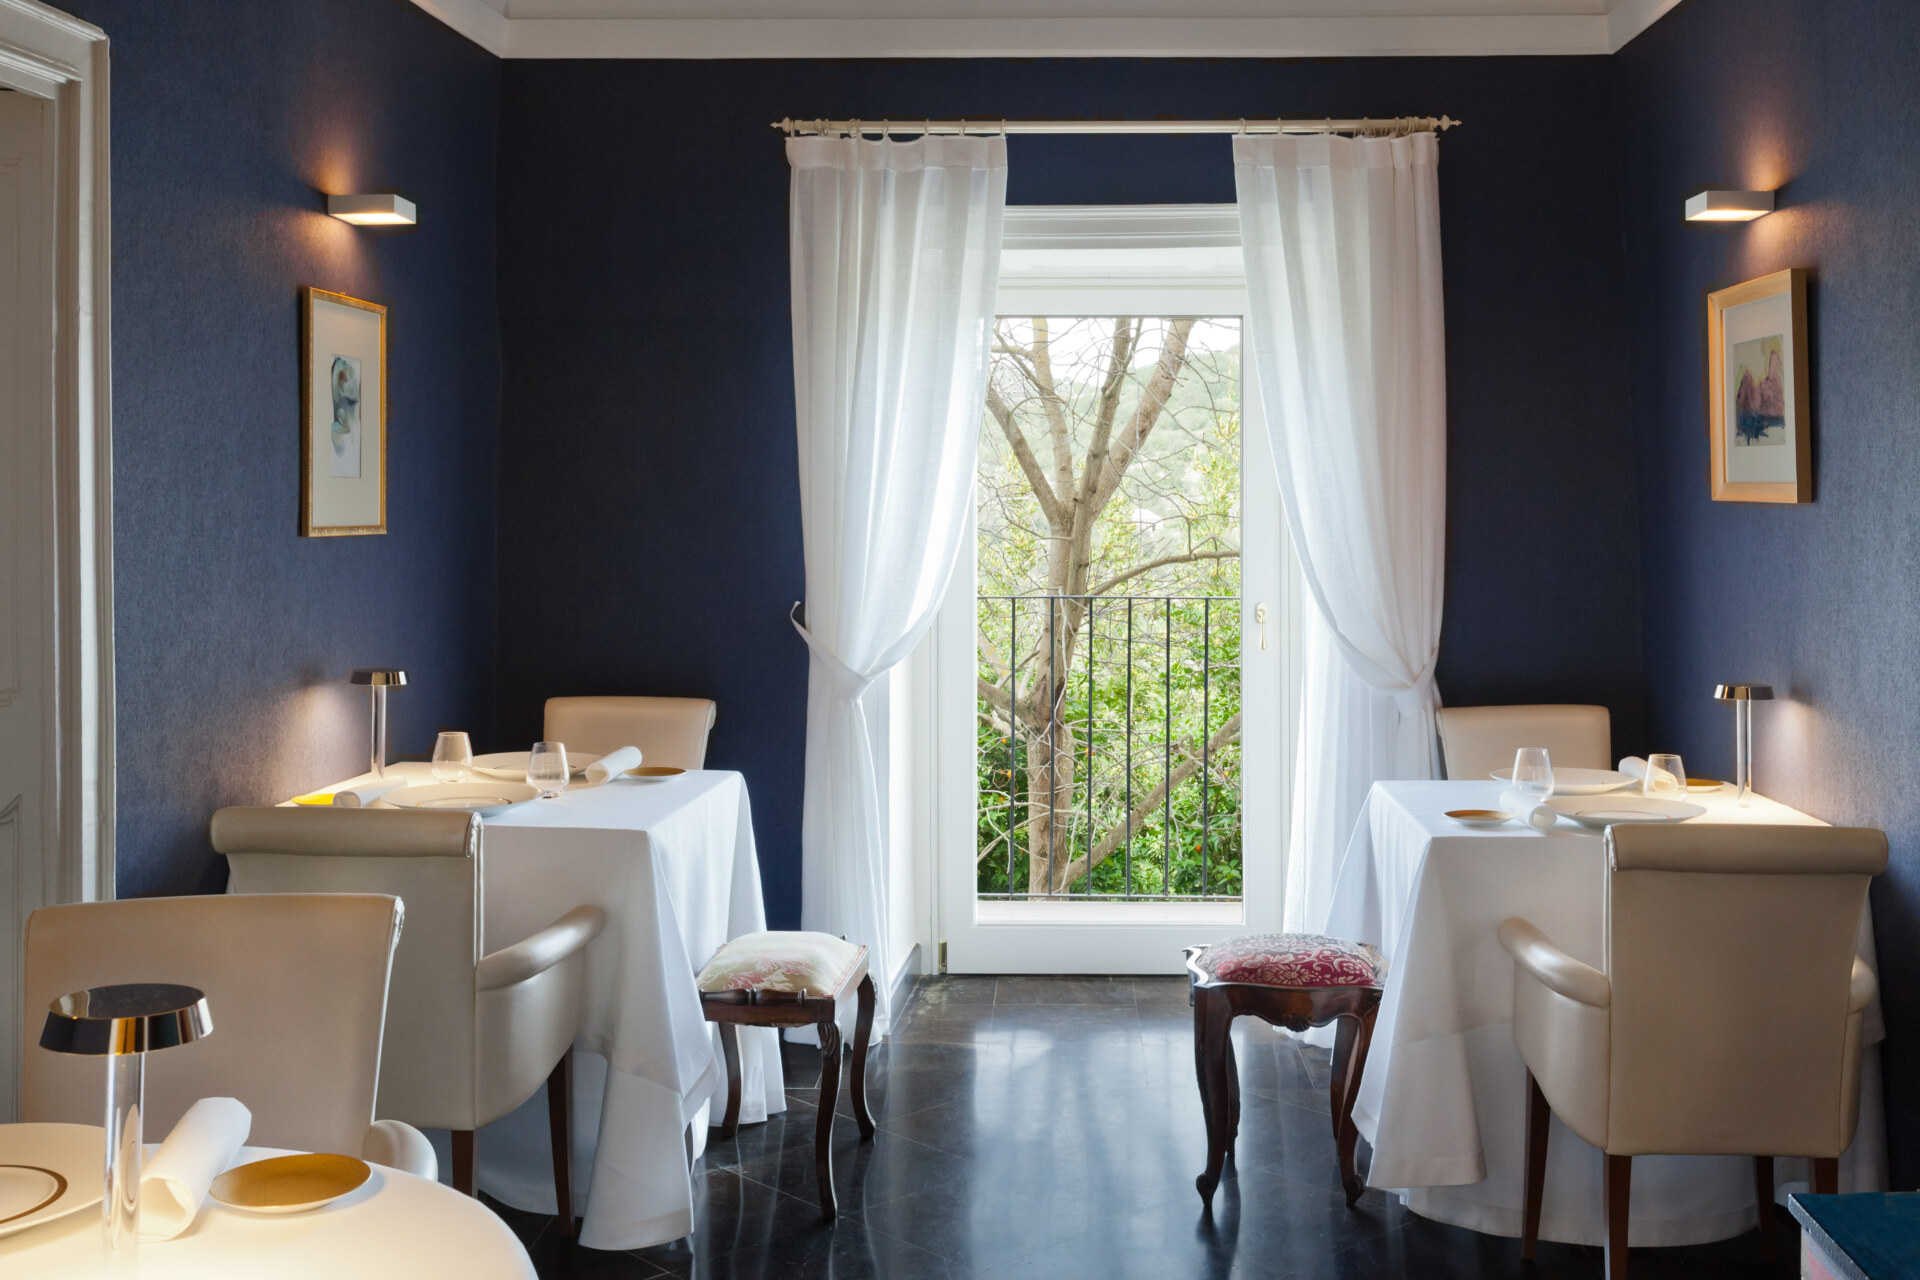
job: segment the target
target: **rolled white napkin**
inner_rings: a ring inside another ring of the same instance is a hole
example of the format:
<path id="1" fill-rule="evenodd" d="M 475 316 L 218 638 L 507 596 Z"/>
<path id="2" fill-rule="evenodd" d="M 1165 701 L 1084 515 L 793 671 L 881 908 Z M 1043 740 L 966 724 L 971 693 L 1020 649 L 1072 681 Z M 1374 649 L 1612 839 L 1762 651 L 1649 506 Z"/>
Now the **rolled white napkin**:
<path id="1" fill-rule="evenodd" d="M 591 783 L 605 783 L 612 778 L 640 765 L 643 758 L 639 748 L 632 746 L 624 746 L 602 756 L 585 770 L 585 777 Z"/>
<path id="2" fill-rule="evenodd" d="M 1618 763 L 1618 771 L 1629 775 L 1636 779 L 1644 780 L 1648 767 L 1648 763 L 1644 758 L 1636 756 L 1629 756 L 1621 759 Z"/>
<path id="3" fill-rule="evenodd" d="M 234 1098 L 217 1097 L 198 1100 L 184 1114 L 146 1166 L 140 1184 L 140 1235 L 145 1240 L 170 1240 L 190 1228 L 205 1200 L 212 1181 L 232 1164 L 250 1133 L 251 1112 Z"/>
<path id="4" fill-rule="evenodd" d="M 368 805 L 388 793 L 408 785 L 406 778 L 388 777 L 340 790 L 333 794 L 332 805 L 343 807 L 360 807 Z"/>
<path id="5" fill-rule="evenodd" d="M 1546 831 L 1556 826 L 1558 815 L 1551 808 L 1514 788 L 1507 788 L 1500 793 L 1499 803 L 1501 808 L 1515 815 L 1517 819 L 1537 830 Z"/>

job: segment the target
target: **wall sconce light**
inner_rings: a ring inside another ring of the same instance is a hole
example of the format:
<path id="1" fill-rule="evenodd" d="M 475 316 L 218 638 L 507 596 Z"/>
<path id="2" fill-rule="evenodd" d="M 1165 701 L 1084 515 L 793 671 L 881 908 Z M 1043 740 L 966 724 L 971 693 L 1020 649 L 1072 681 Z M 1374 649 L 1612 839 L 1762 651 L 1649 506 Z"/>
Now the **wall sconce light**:
<path id="1" fill-rule="evenodd" d="M 1685 205 L 1685 220 L 1692 222 L 1750 222 L 1775 210 L 1775 193 L 1770 191 L 1704 190 L 1689 197 Z"/>
<path id="2" fill-rule="evenodd" d="M 327 200 L 327 213 L 347 223 L 362 226 L 383 226 L 416 225 L 416 205 L 402 196 L 391 194 L 371 194 L 367 195 L 328 195 Z"/>

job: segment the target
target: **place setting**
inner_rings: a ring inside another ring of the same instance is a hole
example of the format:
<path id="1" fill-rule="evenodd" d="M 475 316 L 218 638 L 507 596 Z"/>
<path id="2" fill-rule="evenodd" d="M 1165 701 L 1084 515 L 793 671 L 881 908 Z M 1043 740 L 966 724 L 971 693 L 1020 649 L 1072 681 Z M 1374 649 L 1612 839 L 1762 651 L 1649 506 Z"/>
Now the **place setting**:
<path id="1" fill-rule="evenodd" d="M 1706 814 L 1706 808 L 1678 797 L 1713 793 L 1725 785 L 1713 779 L 1688 780 L 1680 755 L 1667 753 L 1623 759 L 1618 770 L 1567 767 L 1555 768 L 1547 748 L 1519 748 L 1513 767 L 1491 771 L 1491 778 L 1506 785 L 1500 794 L 1498 808 L 1465 808 L 1445 811 L 1444 816 L 1465 827 L 1496 828 L 1517 822 L 1542 833 L 1555 829 L 1561 818 L 1596 831 L 1624 823 L 1655 824 L 1683 822 Z"/>

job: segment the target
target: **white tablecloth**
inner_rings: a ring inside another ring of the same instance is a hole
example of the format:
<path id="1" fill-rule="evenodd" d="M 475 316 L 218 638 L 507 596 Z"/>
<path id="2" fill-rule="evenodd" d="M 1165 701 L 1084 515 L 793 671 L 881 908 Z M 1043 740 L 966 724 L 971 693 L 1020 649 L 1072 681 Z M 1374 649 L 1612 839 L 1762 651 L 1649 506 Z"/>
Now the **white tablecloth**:
<path id="1" fill-rule="evenodd" d="M 1601 835 L 1565 820 L 1546 835 L 1516 824 L 1494 829 L 1467 828 L 1442 816 L 1450 808 L 1497 808 L 1498 782 L 1379 782 L 1371 792 L 1336 881 L 1328 933 L 1378 944 L 1392 964 L 1353 1119 L 1374 1150 L 1368 1185 L 1399 1191 L 1410 1208 L 1426 1217 L 1502 1236 L 1520 1234 L 1524 1140 L 1525 1069 L 1511 1037 L 1512 961 L 1496 939 L 1497 924 L 1509 915 L 1526 917 L 1569 953 L 1593 965 L 1603 961 L 1604 855 Z M 1635 1159 L 1630 1240 L 1635 1246 L 1701 1243 L 1735 1235 L 1754 1226 L 1751 1162 L 1733 1157 L 1642 1157 Z M 1603 1243 L 1602 1160 L 1555 1118 L 1541 1225 L 1544 1238 L 1575 1243 Z M 1842 1163 L 1842 1190 L 1884 1189 L 1885 1153 L 1878 1047 L 1864 1052 L 1859 1134 Z M 1817 820 L 1759 796 L 1743 810 L 1730 788 L 1695 799 L 1710 811 L 1694 821 L 1817 824 Z M 1874 1047 L 1885 1036 L 1878 1001 L 1867 1012 L 1864 1041 Z M 1805 1179 L 1805 1161 L 1781 1161 L 1776 1177 Z M 1871 922 L 1862 923 L 1860 954 L 1874 963 Z"/>
<path id="2" fill-rule="evenodd" d="M 138 1249 L 138 1275 L 155 1280 L 207 1280 L 211 1277 L 272 1277 L 276 1280 L 407 1280 L 429 1276 L 457 1276 L 465 1280 L 534 1280 L 535 1273 L 524 1246 L 495 1214 L 473 1199 L 433 1182 L 376 1164 L 370 1181 L 347 1197 L 307 1214 L 272 1216 L 230 1210 L 209 1199 L 189 1230 L 171 1241 L 142 1243 Z M 0 1239 L 0 1274 L 11 1280 L 49 1280 L 126 1274 L 108 1267 L 104 1252 L 100 1209 L 97 1205 Z M 281 1150 L 244 1147 L 235 1164 L 289 1153 Z"/>
<path id="3" fill-rule="evenodd" d="M 708 1097 L 724 1097 L 725 1079 L 715 1028 L 703 1017 L 693 976 L 727 939 L 767 927 L 744 779 L 731 771 L 698 771 L 664 781 L 617 780 L 601 786 L 574 785 L 556 799 L 535 802 L 485 822 L 485 948 L 492 952 L 530 935 L 578 905 L 592 903 L 607 912 L 607 928 L 590 947 L 586 1005 L 576 1056 L 574 1089 L 575 1203 L 585 1207 L 580 1242 L 596 1249 L 629 1249 L 680 1238 L 694 1229 L 687 1131 L 697 1152 L 705 1142 Z M 481 1131 L 477 1139 L 478 1185 L 505 1203 L 535 1212 L 555 1211 L 544 1089 L 514 1113 Z M 759 1122 L 786 1108 L 776 1033 L 768 1029 L 742 1029 L 743 1122 Z M 429 766 L 402 763 L 389 771 L 431 783 Z M 450 1165 L 443 1137 L 436 1133 L 443 1171 Z"/>

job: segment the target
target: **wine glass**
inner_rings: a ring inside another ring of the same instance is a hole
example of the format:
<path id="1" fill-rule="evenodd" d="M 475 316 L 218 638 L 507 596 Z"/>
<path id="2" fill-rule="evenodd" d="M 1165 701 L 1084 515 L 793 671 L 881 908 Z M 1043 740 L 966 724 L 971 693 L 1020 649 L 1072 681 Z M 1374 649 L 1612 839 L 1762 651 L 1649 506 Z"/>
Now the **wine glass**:
<path id="1" fill-rule="evenodd" d="M 539 788 L 542 798 L 554 798 L 566 789 L 570 777 L 565 746 L 559 742 L 536 742 L 531 751 L 526 771 L 526 782 Z"/>
<path id="2" fill-rule="evenodd" d="M 438 734 L 432 756 L 432 774 L 441 783 L 465 782 L 471 778 L 473 756 L 469 734 L 462 731 L 443 731 Z"/>
<path id="3" fill-rule="evenodd" d="M 1685 795 L 1688 784 L 1681 757 L 1677 754 L 1653 754 L 1648 757 L 1647 769 L 1642 782 L 1642 793 L 1644 797 L 1670 799 L 1678 795 Z"/>
<path id="4" fill-rule="evenodd" d="M 1512 784 L 1519 793 L 1537 805 L 1542 804 L 1553 794 L 1554 778 L 1548 749 L 1536 748 L 1519 748 L 1516 754 Z"/>

